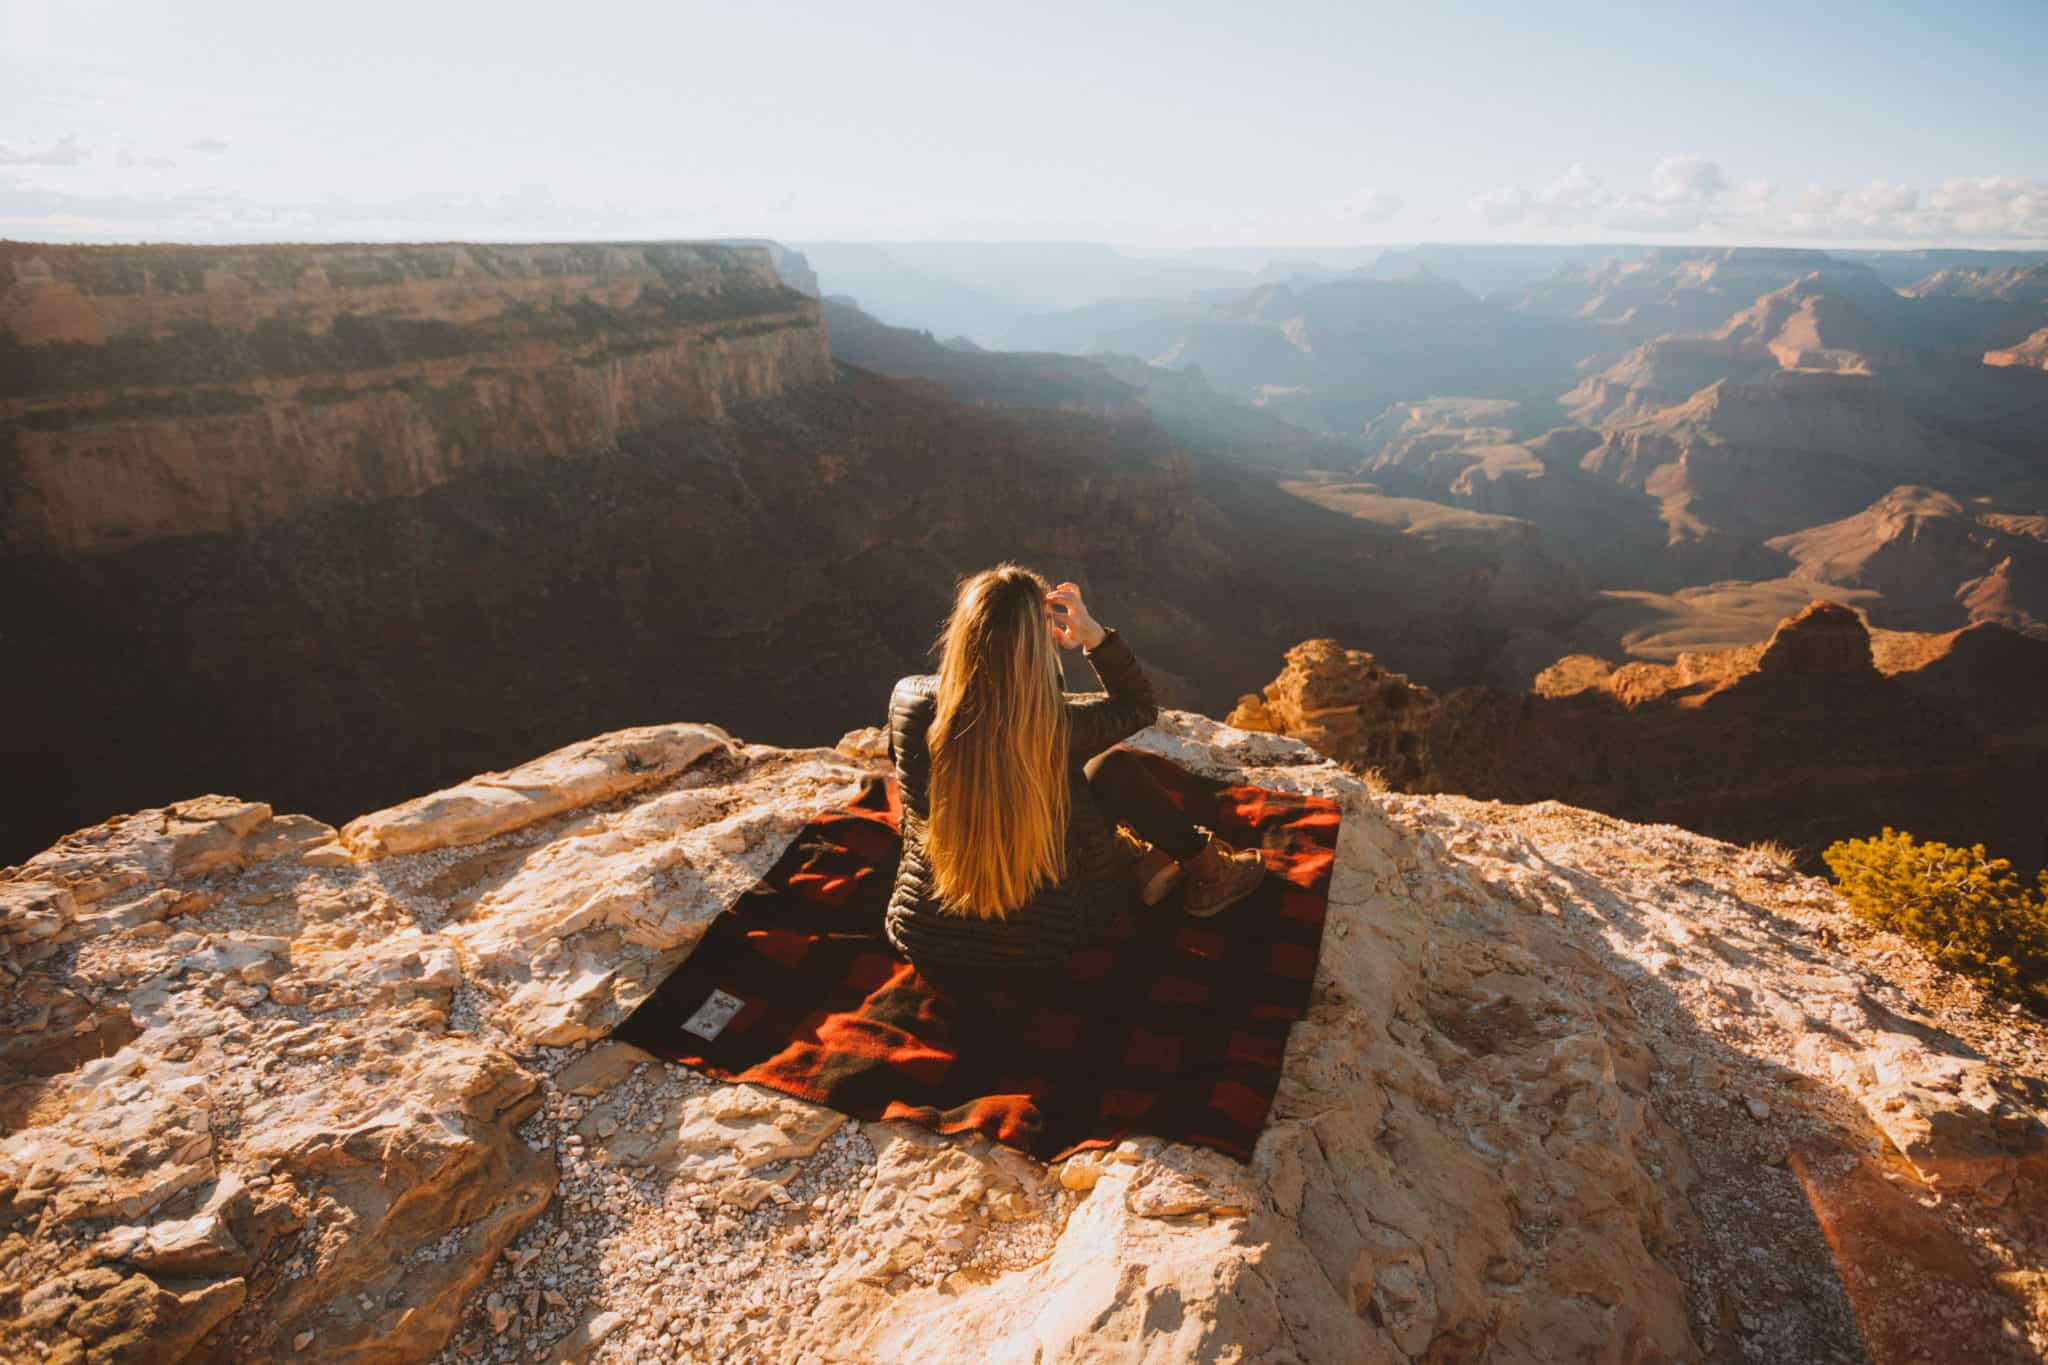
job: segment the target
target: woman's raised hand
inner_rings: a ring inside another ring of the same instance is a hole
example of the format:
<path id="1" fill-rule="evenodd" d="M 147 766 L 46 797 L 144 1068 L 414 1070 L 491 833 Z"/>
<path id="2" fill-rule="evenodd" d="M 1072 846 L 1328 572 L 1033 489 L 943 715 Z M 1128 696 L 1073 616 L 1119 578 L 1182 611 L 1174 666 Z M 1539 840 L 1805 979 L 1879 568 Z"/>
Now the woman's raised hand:
<path id="1" fill-rule="evenodd" d="M 1084 603 L 1078 586 L 1071 582 L 1062 582 L 1046 595 L 1046 608 L 1053 637 L 1061 647 L 1091 649 L 1100 644 L 1107 632 L 1092 616 Z"/>

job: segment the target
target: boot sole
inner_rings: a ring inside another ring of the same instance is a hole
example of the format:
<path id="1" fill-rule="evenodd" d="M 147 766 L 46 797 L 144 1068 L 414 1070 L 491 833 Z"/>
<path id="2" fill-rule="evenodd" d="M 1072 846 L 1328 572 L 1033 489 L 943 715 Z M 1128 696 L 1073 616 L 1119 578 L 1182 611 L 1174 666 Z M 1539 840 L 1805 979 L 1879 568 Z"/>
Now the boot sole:
<path id="1" fill-rule="evenodd" d="M 1216 904 L 1198 909 L 1184 904 L 1183 911 L 1193 918 L 1210 918 L 1222 913 L 1242 901 L 1263 883 L 1267 869 L 1261 864 L 1257 876 L 1248 879 L 1243 887 Z"/>
<path id="2" fill-rule="evenodd" d="M 1140 891 L 1141 902 L 1149 907 L 1158 905 L 1169 896 L 1181 880 L 1184 870 L 1181 864 L 1175 862 L 1158 869 Z"/>

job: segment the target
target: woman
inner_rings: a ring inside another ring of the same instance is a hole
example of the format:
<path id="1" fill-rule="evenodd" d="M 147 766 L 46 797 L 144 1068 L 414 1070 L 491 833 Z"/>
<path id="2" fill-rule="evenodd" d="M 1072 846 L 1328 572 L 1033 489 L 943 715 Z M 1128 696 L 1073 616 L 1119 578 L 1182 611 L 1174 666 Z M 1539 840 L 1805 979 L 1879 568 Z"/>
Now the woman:
<path id="1" fill-rule="evenodd" d="M 890 942 L 934 985 L 1019 987 L 1094 938 L 1127 900 L 1134 880 L 1142 901 L 1155 905 L 1184 881 L 1186 913 L 1213 916 L 1248 895 L 1265 873 L 1257 850 L 1238 850 L 1187 821 L 1137 757 L 1110 747 L 1155 721 L 1158 707 L 1149 681 L 1126 642 L 1092 618 L 1073 582 L 1052 586 L 1035 571 L 1008 562 L 962 578 L 940 641 L 940 671 L 901 678 L 890 699 L 889 732 L 903 803 L 903 852 L 885 923 Z M 1062 691 L 1058 649 L 1082 648 L 1108 693 L 1071 698 Z"/>

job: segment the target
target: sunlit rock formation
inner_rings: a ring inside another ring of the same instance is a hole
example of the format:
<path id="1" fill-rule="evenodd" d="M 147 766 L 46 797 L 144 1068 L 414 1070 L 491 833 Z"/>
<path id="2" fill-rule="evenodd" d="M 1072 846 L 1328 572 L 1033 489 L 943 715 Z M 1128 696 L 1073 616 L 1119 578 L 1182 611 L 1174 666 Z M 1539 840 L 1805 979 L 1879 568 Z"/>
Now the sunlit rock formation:
<path id="1" fill-rule="evenodd" d="M 1371 656 L 1316 640 L 1299 645 L 1261 700 L 1247 698 L 1233 722 L 1299 737 L 1358 772 L 1374 770 L 1413 789 L 1522 802 L 1556 799 L 1634 820 L 1679 825 L 1740 842 L 1772 840 L 1790 847 L 1814 871 L 1826 844 L 1892 826 L 1963 845 L 1982 842 L 2022 867 L 2048 866 L 2048 819 L 2033 794 L 2048 758 L 2048 642 L 1988 622 L 1942 635 L 1870 630 L 1855 611 L 1819 600 L 1779 625 L 1769 640 L 1731 650 L 1680 652 L 1670 664 L 1569 655 L 1540 672 L 1526 695 L 1474 687 L 1441 694 L 1411 688 L 1387 706 L 1388 678 Z"/>
<path id="2" fill-rule="evenodd" d="M 2048 327 L 2044 327 L 2013 346 L 1987 350 L 1984 356 L 1984 363 L 1991 366 L 2048 369 Z"/>

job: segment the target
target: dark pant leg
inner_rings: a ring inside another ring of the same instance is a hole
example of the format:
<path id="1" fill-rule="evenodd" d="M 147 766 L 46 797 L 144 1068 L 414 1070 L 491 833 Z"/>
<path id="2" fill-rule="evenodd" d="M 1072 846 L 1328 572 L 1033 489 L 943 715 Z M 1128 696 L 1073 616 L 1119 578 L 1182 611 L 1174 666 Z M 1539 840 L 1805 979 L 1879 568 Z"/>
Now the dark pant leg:
<path id="1" fill-rule="evenodd" d="M 1208 839 L 1173 803 L 1165 790 L 1135 754 L 1111 747 L 1082 765 L 1093 793 L 1112 818 L 1127 821 L 1140 836 L 1179 859 L 1190 857 L 1204 847 Z"/>

